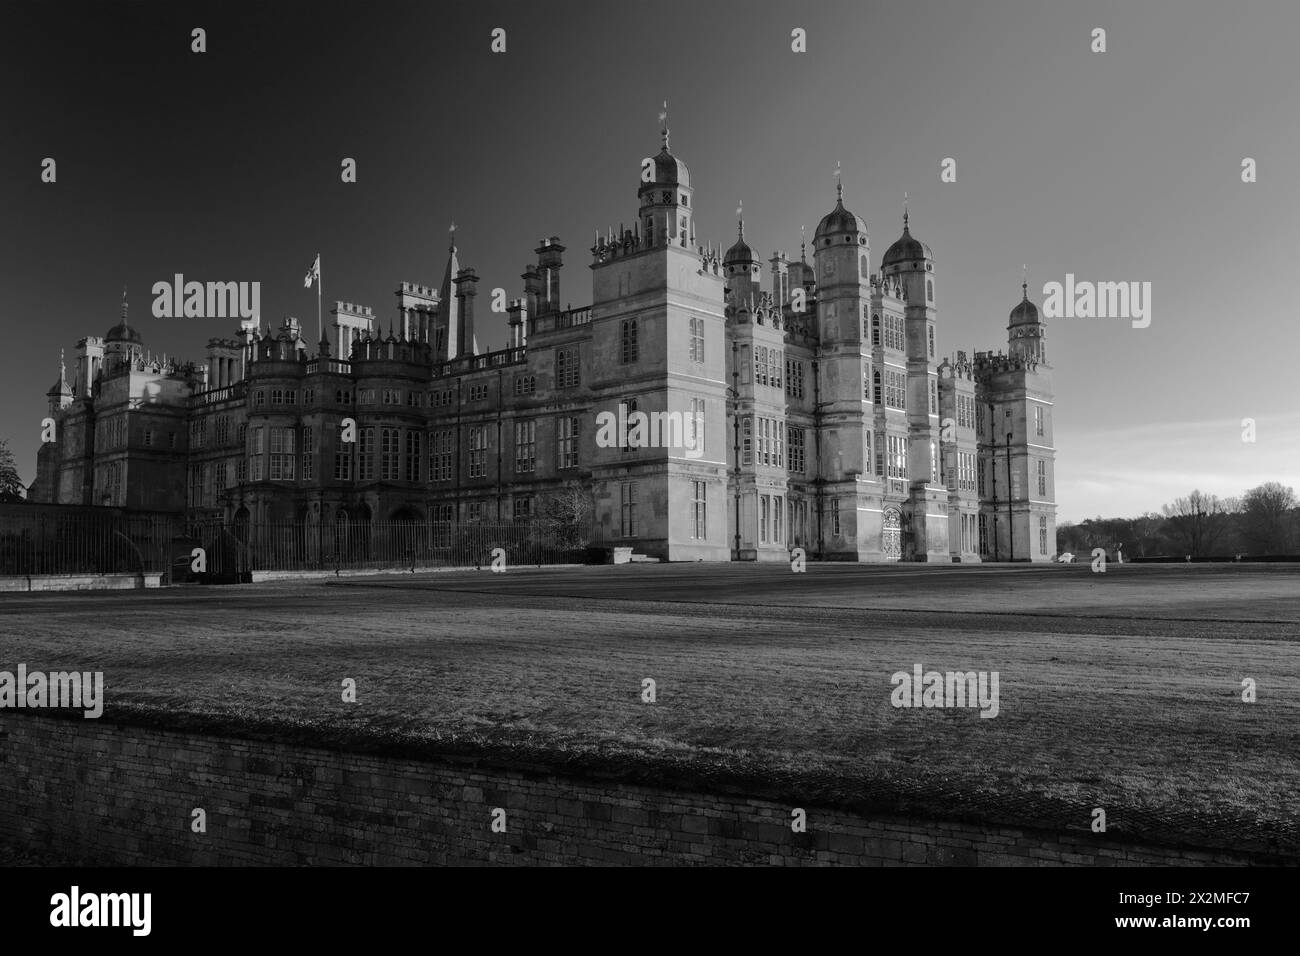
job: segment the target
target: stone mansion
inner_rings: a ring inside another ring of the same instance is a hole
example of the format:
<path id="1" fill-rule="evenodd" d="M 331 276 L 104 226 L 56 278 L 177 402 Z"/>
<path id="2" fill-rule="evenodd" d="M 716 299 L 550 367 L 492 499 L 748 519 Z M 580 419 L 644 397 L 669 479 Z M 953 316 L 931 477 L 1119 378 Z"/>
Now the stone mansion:
<path id="1" fill-rule="evenodd" d="M 562 309 L 561 284 L 566 248 L 556 236 L 542 241 L 508 310 L 509 347 L 481 353 L 475 341 L 479 276 L 461 263 L 453 240 L 440 287 L 405 282 L 396 290 L 397 310 L 385 336 L 371 308 L 338 301 L 321 341 L 312 348 L 295 318 L 265 332 L 257 319 L 241 322 L 237 338 L 209 340 L 205 364 L 165 361 L 148 353 L 122 302 L 121 320 L 105 336 L 80 339 L 71 381 L 64 365 L 48 397 L 57 437 L 40 449 L 32 501 L 168 511 L 244 523 L 363 524 L 373 521 L 510 521 L 534 516 L 547 496 L 565 489 L 587 495 L 599 540 L 667 560 L 787 560 L 793 547 L 814 559 L 861 561 L 1051 561 L 1056 551 L 1052 385 L 1040 315 L 1025 291 L 1009 315 L 1007 351 L 936 355 L 937 276 L 930 248 L 904 228 L 873 270 L 866 224 L 838 198 L 796 260 L 777 252 L 763 264 L 740 235 L 729 249 L 695 243 L 693 188 L 687 166 L 669 151 L 667 129 L 638 189 L 638 212 L 632 227 L 597 235 L 591 249 L 591 305 Z M 599 441 L 598 416 L 621 408 L 662 424 L 675 412 L 689 434 L 670 441 L 655 433 Z"/>

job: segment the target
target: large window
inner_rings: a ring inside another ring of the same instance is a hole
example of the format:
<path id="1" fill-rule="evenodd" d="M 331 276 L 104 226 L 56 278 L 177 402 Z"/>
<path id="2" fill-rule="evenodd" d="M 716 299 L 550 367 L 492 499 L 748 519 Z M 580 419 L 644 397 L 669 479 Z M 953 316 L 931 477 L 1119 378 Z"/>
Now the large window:
<path id="1" fill-rule="evenodd" d="M 888 407 L 904 410 L 906 409 L 906 376 L 903 372 L 887 369 L 884 373 L 884 404 Z"/>
<path id="2" fill-rule="evenodd" d="M 885 347 L 899 351 L 905 351 L 904 321 L 902 316 L 890 315 L 886 314 L 884 318 L 883 339 Z"/>
<path id="3" fill-rule="evenodd" d="M 628 364 L 637 362 L 639 357 L 638 338 L 638 321 L 634 319 L 626 319 L 621 322 L 621 340 L 622 363 Z"/>
<path id="4" fill-rule="evenodd" d="M 988 530 L 986 516 L 983 512 L 978 515 L 978 531 L 979 553 L 982 555 L 987 555 L 989 551 Z"/>
<path id="5" fill-rule="evenodd" d="M 1047 461 L 1039 459 L 1036 464 L 1037 468 L 1037 487 L 1040 498 L 1047 498 Z"/>
<path id="6" fill-rule="evenodd" d="M 535 472 L 536 446 L 536 424 L 534 420 L 528 420 L 515 422 L 515 473 L 531 473 Z"/>
<path id="7" fill-rule="evenodd" d="M 693 481 L 693 498 L 692 502 L 693 518 L 692 539 L 705 539 L 707 535 L 707 486 L 705 481 Z"/>
<path id="8" fill-rule="evenodd" d="M 772 542 L 780 544 L 783 539 L 783 498 L 780 496 L 773 496 Z"/>
<path id="9" fill-rule="evenodd" d="M 486 456 L 488 444 L 487 426 L 470 426 L 469 431 L 469 444 L 468 477 L 473 478 L 486 476 Z"/>
<path id="10" fill-rule="evenodd" d="M 397 481 L 400 476 L 400 431 L 396 428 L 383 428 L 381 432 L 381 478 L 385 481 Z"/>
<path id="11" fill-rule="evenodd" d="M 364 428 L 358 430 L 358 481 L 373 481 L 375 476 L 376 438 L 376 430 L 373 426 Z"/>
<path id="12" fill-rule="evenodd" d="M 261 481 L 263 476 L 264 430 L 264 426 L 256 426 L 251 429 L 251 438 L 249 454 L 250 468 L 250 481 Z"/>
<path id="13" fill-rule="evenodd" d="M 888 477 L 898 479 L 906 479 L 908 470 L 907 465 L 907 455 L 906 438 L 899 436 L 890 435 L 887 439 L 888 454 Z"/>
<path id="14" fill-rule="evenodd" d="M 270 432 L 269 480 L 294 481 L 296 456 L 295 447 L 295 430 L 291 427 L 271 427 Z"/>
<path id="15" fill-rule="evenodd" d="M 575 387 L 579 384 L 580 378 L 578 361 L 579 357 L 579 348 L 574 346 L 555 349 L 555 369 L 556 387 L 561 389 Z"/>
<path id="16" fill-rule="evenodd" d="M 802 475 L 805 470 L 805 437 L 803 428 L 791 426 L 788 429 L 789 461 L 789 472 Z"/>
<path id="17" fill-rule="evenodd" d="M 705 448 L 705 427 L 706 423 L 705 400 L 701 398 L 691 398 L 691 405 L 690 420 L 686 429 L 686 438 L 688 442 L 688 449 L 697 454 L 702 454 Z"/>
<path id="18" fill-rule="evenodd" d="M 452 480 L 454 472 L 454 432 L 449 429 L 434 431 L 431 435 L 430 469 L 429 482 L 444 482 Z"/>
<path id="19" fill-rule="evenodd" d="M 405 465 L 405 480 L 409 482 L 420 482 L 420 465 L 422 457 L 422 433 L 411 428 L 406 434 Z M 410 394 L 418 394 L 414 392 Z"/>
<path id="20" fill-rule="evenodd" d="M 1040 515 L 1038 524 L 1039 546 L 1040 554 L 1045 555 L 1048 553 L 1048 537 L 1047 518 Z"/>
<path id="21" fill-rule="evenodd" d="M 760 504 L 759 537 L 760 543 L 767 543 L 769 539 L 770 499 L 768 495 L 759 495 Z"/>
<path id="22" fill-rule="evenodd" d="M 315 458 L 317 450 L 315 430 L 313 426 L 308 425 L 303 427 L 302 438 L 302 448 L 301 477 L 303 481 L 315 481 Z"/>
<path id="23" fill-rule="evenodd" d="M 975 426 L 975 404 L 973 396 L 956 395 L 957 423 L 959 427 L 970 428 Z"/>
<path id="24" fill-rule="evenodd" d="M 634 537 L 637 533 L 637 503 L 636 484 L 632 482 L 623 482 L 621 486 L 621 537 Z"/>
<path id="25" fill-rule="evenodd" d="M 340 423 L 337 427 L 335 442 L 335 455 L 334 476 L 335 480 L 352 480 L 352 443 L 343 442 L 343 436 L 344 431 L 343 427 Z"/>
<path id="26" fill-rule="evenodd" d="M 565 415 L 558 419 L 558 467 L 562 469 L 578 467 L 579 462 L 579 438 L 580 422 L 578 417 Z"/>
<path id="27" fill-rule="evenodd" d="M 800 360 L 787 358 L 785 362 L 786 370 L 786 394 L 796 398 L 802 398 L 804 394 L 804 373 L 803 364 Z"/>
<path id="28" fill-rule="evenodd" d="M 749 465 L 753 463 L 753 420 L 752 416 L 746 416 L 742 421 L 742 464 Z"/>
<path id="29" fill-rule="evenodd" d="M 690 361 L 697 363 L 704 363 L 704 319 L 699 317 L 692 317 L 689 324 L 690 334 Z"/>
<path id="30" fill-rule="evenodd" d="M 1034 420 L 1035 434 L 1038 436 L 1044 436 L 1044 410 L 1042 406 L 1034 405 Z"/>

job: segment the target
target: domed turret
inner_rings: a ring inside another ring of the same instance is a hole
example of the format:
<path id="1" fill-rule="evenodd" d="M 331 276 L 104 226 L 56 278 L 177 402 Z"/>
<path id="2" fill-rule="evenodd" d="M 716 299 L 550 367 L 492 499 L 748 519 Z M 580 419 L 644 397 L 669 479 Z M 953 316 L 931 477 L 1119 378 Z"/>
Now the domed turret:
<path id="1" fill-rule="evenodd" d="M 724 266 L 737 265 L 752 265 L 756 260 L 751 249 L 744 240 L 744 232 L 743 219 L 739 223 L 738 240 L 727 251 L 723 260 Z"/>
<path id="2" fill-rule="evenodd" d="M 666 109 L 660 115 L 662 126 L 662 147 L 657 155 L 643 161 L 641 181 L 638 189 L 640 231 L 647 246 L 676 245 L 688 248 L 695 241 L 692 223 L 692 191 L 689 172 L 685 164 L 671 153 L 669 146 L 669 131 L 666 124 L 667 113 Z M 653 178 L 645 179 L 646 172 L 650 172 Z"/>
<path id="3" fill-rule="evenodd" d="M 1028 299 L 1027 290 L 1027 281 L 1022 286 L 1023 300 L 1014 307 L 1009 316 L 1009 325 L 1013 327 L 1040 323 L 1040 316 L 1037 307 Z"/>
<path id="4" fill-rule="evenodd" d="M 666 140 L 660 152 L 653 158 L 654 174 L 653 184 L 665 185 L 690 186 L 689 172 L 686 164 L 670 153 Z"/>
<path id="5" fill-rule="evenodd" d="M 821 220 L 814 234 L 814 247 L 824 244 L 824 240 L 834 235 L 867 235 L 867 226 L 863 219 L 845 208 L 842 201 L 842 184 L 837 183 L 837 206 Z"/>
<path id="6" fill-rule="evenodd" d="M 882 260 L 882 271 L 888 267 L 906 262 L 929 260 L 933 259 L 930 247 L 924 243 L 911 236 L 908 221 L 908 214 L 904 212 L 904 228 L 902 236 L 891 245 L 885 253 Z"/>
<path id="7" fill-rule="evenodd" d="M 124 343 L 136 345 L 142 345 L 142 338 L 139 332 L 130 326 L 127 321 L 128 304 L 124 287 L 121 308 L 120 321 L 105 334 L 105 344 L 118 343 Z"/>

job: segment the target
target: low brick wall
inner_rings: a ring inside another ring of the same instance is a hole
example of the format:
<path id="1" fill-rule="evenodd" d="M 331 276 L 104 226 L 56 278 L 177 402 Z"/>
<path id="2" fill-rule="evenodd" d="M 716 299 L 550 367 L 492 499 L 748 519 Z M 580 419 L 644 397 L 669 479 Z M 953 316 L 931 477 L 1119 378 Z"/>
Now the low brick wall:
<path id="1" fill-rule="evenodd" d="M 0 842 L 85 863 L 201 865 L 714 864 L 837 865 L 1021 865 L 1242 864 L 1271 861 L 1224 853 L 1125 843 L 1095 836 L 882 816 L 874 817 L 808 806 L 806 834 L 791 832 L 791 806 L 762 800 L 658 788 L 486 765 L 464 758 L 405 759 L 261 741 L 0 711 Z M 191 832 L 196 807 L 206 812 L 206 833 Z M 493 832 L 493 810 L 504 809 L 505 832 Z"/>
<path id="2" fill-rule="evenodd" d="M 162 572 L 148 572 L 143 574 L 136 573 L 82 574 L 22 575 L 0 576 L 0 591 L 59 591 L 82 590 L 108 590 L 150 588 L 159 588 L 161 582 Z"/>

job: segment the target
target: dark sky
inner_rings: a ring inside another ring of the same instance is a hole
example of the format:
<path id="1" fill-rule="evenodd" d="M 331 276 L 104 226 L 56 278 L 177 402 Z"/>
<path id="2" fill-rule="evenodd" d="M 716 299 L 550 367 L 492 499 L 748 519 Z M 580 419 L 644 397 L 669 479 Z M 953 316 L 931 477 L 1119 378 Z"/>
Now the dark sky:
<path id="1" fill-rule="evenodd" d="M 940 352 L 1005 347 L 1005 326 L 1027 262 L 1032 295 L 1069 272 L 1092 281 L 1151 281 L 1154 316 L 1147 330 L 1120 320 L 1056 319 L 1047 336 L 1057 382 L 1058 497 L 1063 519 L 1148 510 L 1196 486 L 1227 495 L 1269 478 L 1300 485 L 1300 423 L 1293 372 L 1269 361 L 1296 354 L 1295 256 L 1300 240 L 1297 4 L 1184 2 L 672 2 L 645 3 L 193 3 L 7 4 L 0 8 L 0 69 L 3 81 L 0 216 L 7 348 L 0 352 L 0 428 L 28 482 L 60 350 L 116 324 L 122 285 L 149 349 L 200 361 L 208 337 L 234 335 L 233 321 L 151 317 L 151 285 L 180 271 L 193 280 L 260 281 L 264 320 L 297 314 L 314 339 L 316 300 L 301 276 L 320 251 L 327 311 L 335 297 L 371 305 L 387 324 L 399 281 L 440 282 L 450 219 L 457 222 L 461 261 L 514 298 L 539 237 L 558 235 L 569 248 L 562 295 L 575 306 L 589 303 L 591 230 L 632 220 L 640 159 L 658 150 L 658 108 L 668 99 L 674 151 L 692 168 L 699 239 L 732 242 L 736 202 L 743 199 L 750 244 L 797 254 L 800 224 L 812 229 L 833 204 L 835 162 L 842 161 L 846 205 L 867 219 L 875 263 L 899 233 L 903 192 L 909 192 L 913 229 L 936 253 Z M 1244 156 L 1259 161 L 1259 183 L 1240 182 Z M 1258 443 L 1240 442 L 1242 417 L 1258 420 Z M 358 183 L 339 182 L 342 158 L 357 159 Z M 1090 53 L 1090 31 L 1108 29 L 1108 52 Z M 58 183 L 40 183 L 40 161 L 56 158 Z M 808 30 L 808 53 L 790 51 L 792 28 Z M 192 28 L 206 28 L 208 52 L 190 53 Z M 489 52 L 492 28 L 507 30 L 507 53 Z M 479 343 L 500 348 L 505 326 L 489 326 Z M 939 182 L 944 157 L 957 159 L 957 182 Z"/>

